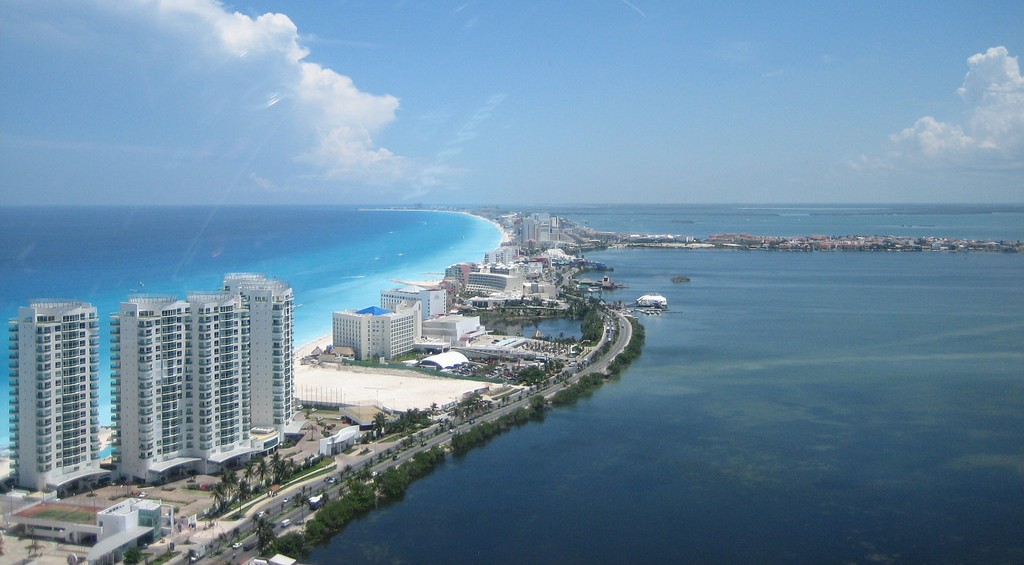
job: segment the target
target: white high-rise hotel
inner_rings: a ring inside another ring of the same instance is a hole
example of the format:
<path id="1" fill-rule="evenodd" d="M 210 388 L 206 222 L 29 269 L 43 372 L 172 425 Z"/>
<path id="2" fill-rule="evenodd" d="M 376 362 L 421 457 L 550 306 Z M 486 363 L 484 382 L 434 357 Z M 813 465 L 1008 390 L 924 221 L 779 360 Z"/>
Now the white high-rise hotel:
<path id="1" fill-rule="evenodd" d="M 229 460 L 261 449 L 249 434 L 255 426 L 281 432 L 291 419 L 293 390 L 293 321 L 292 290 L 287 284 L 257 275 L 228 275 L 221 292 L 191 294 L 183 301 L 173 297 L 136 297 L 122 304 L 112 326 L 113 411 L 119 467 L 123 475 L 147 481 L 157 481 L 190 468 L 210 473 Z"/>
<path id="2" fill-rule="evenodd" d="M 250 360 L 252 395 L 252 426 L 281 430 L 292 421 L 294 413 L 294 309 L 292 288 L 282 281 L 267 279 L 264 275 L 252 274 L 230 274 L 225 277 L 224 288 L 228 293 L 239 293 L 250 315 Z"/>
<path id="3" fill-rule="evenodd" d="M 11 418 L 11 443 L 16 481 L 20 487 L 41 491 L 60 489 L 76 481 L 108 473 L 99 467 L 99 326 L 95 307 L 79 301 L 39 300 L 19 309 L 17 318 L 9 321 Z"/>

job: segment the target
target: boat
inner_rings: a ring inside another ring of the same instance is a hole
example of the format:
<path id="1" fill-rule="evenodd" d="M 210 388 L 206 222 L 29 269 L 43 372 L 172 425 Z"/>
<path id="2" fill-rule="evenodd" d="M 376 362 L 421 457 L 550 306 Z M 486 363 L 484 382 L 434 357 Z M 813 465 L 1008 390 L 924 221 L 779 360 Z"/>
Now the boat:
<path id="1" fill-rule="evenodd" d="M 636 300 L 636 307 L 644 309 L 649 309 L 664 310 L 668 308 L 668 302 L 665 297 L 657 294 L 647 294 L 640 297 Z"/>

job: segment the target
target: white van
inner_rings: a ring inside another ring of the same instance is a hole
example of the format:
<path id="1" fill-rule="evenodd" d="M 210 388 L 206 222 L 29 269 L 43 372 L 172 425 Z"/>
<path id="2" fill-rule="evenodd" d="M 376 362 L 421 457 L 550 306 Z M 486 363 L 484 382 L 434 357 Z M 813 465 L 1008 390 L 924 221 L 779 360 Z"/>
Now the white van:
<path id="1" fill-rule="evenodd" d="M 291 524 L 291 520 L 287 518 L 283 519 L 280 523 L 280 527 L 282 528 L 286 528 Z"/>

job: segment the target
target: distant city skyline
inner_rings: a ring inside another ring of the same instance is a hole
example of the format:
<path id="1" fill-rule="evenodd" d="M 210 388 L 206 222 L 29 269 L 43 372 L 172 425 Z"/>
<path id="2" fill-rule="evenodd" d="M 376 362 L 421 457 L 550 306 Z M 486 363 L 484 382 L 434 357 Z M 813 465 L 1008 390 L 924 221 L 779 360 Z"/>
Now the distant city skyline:
<path id="1" fill-rule="evenodd" d="M 0 10 L 0 204 L 327 204 L 554 205 L 572 203 L 864 203 L 1024 203 L 1024 82 L 1018 61 L 1024 49 L 1024 5 L 1017 3 L 775 3 L 768 5 L 616 0 L 587 3 L 538 3 L 237 1 L 7 1 Z"/>

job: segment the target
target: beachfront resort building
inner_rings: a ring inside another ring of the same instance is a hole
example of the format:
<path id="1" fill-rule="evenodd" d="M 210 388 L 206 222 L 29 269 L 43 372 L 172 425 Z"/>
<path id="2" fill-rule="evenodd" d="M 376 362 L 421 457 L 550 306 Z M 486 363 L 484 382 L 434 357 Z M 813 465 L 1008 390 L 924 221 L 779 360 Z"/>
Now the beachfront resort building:
<path id="1" fill-rule="evenodd" d="M 249 313 L 252 425 L 257 428 L 283 431 L 292 421 L 294 413 L 294 305 L 292 288 L 286 282 L 266 278 L 263 274 L 241 273 L 226 275 L 224 283 L 224 291 L 240 295 Z"/>
<path id="2" fill-rule="evenodd" d="M 446 267 L 444 280 L 450 284 L 454 294 L 457 294 L 465 291 L 468 284 L 469 274 L 475 269 L 476 265 L 470 262 L 463 262 Z"/>
<path id="3" fill-rule="evenodd" d="M 171 297 L 136 297 L 122 304 L 112 323 L 112 410 L 115 429 L 115 459 L 122 475 L 147 482 L 158 482 L 189 467 L 204 472 L 214 472 L 225 462 L 253 451 L 250 435 L 251 417 L 250 327 L 249 310 L 238 293 L 191 293 L 184 302 Z"/>
<path id="4" fill-rule="evenodd" d="M 413 349 L 421 334 L 421 304 L 415 301 L 400 304 L 395 311 L 374 306 L 357 311 L 350 310 L 333 312 L 333 348 L 351 347 L 357 360 L 392 359 Z"/>
<path id="5" fill-rule="evenodd" d="M 186 388 L 192 386 L 191 363 L 191 304 L 171 296 L 139 296 L 121 304 L 111 323 L 111 359 L 112 419 L 114 426 L 115 462 L 119 463 L 122 473 L 148 482 L 150 469 L 158 474 L 180 464 L 198 459 L 186 459 L 186 441 L 192 418 L 186 421 L 187 403 Z"/>
<path id="6" fill-rule="evenodd" d="M 380 296 L 380 307 L 387 310 L 396 311 L 401 304 L 408 302 L 419 302 L 421 306 L 421 315 L 423 320 L 446 314 L 450 305 L 448 301 L 448 293 L 446 289 L 440 287 L 428 288 L 411 286 L 401 289 L 392 289 L 381 291 Z"/>
<path id="7" fill-rule="evenodd" d="M 108 471 L 100 469 L 99 378 L 99 325 L 96 308 L 87 303 L 71 300 L 38 300 L 18 309 L 18 317 L 9 321 L 10 413 L 11 448 L 15 483 L 22 488 L 38 491 L 59 490 L 108 475 Z"/>
<path id="8" fill-rule="evenodd" d="M 188 470 L 212 473 L 229 460 L 270 449 L 279 444 L 292 417 L 294 397 L 293 292 L 288 284 L 257 274 L 229 274 L 220 291 L 189 294 L 184 301 L 173 296 L 136 296 L 121 304 L 118 314 L 113 317 L 111 355 L 115 460 L 122 476 L 148 482 L 159 482 Z"/>
<path id="9" fill-rule="evenodd" d="M 481 267 L 477 270 L 469 273 L 467 279 L 466 290 L 472 292 L 481 292 L 516 293 L 521 292 L 524 276 L 518 268 L 492 265 Z"/>

